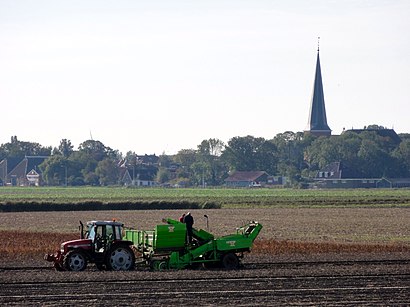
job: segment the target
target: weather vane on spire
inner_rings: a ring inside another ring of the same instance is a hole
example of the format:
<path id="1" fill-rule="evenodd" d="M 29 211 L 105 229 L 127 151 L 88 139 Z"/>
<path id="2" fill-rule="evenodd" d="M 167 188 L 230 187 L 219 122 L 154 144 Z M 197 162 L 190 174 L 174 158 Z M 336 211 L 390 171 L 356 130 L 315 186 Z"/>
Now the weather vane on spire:
<path id="1" fill-rule="evenodd" d="M 318 47 L 317 51 L 319 52 L 320 38 L 319 36 L 318 38 Z"/>

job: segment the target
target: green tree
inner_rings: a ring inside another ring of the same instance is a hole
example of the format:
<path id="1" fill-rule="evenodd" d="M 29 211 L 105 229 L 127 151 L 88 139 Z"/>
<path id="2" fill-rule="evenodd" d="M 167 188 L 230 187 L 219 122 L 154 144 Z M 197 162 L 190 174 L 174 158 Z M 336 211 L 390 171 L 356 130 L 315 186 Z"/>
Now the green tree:
<path id="1" fill-rule="evenodd" d="M 182 149 L 178 151 L 178 152 L 174 157 L 175 162 L 179 164 L 179 165 L 183 167 L 188 168 L 195 162 L 196 162 L 196 154 L 197 154 L 196 150 L 192 149 Z"/>
<path id="2" fill-rule="evenodd" d="M 116 163 L 112 159 L 106 158 L 105 159 L 99 162 L 95 170 L 95 174 L 99 177 L 99 184 L 105 186 L 118 184 L 119 176 L 119 169 Z"/>
<path id="3" fill-rule="evenodd" d="M 43 178 L 47 184 L 51 186 L 56 185 L 71 185 L 73 177 L 72 176 L 72 163 L 67 158 L 60 155 L 53 155 L 48 158 L 42 163 L 38 166 L 42 172 Z"/>
<path id="4" fill-rule="evenodd" d="M 165 167 L 160 167 L 157 173 L 156 177 L 156 181 L 162 184 L 167 182 L 171 179 L 171 175 L 169 169 Z"/>
<path id="5" fill-rule="evenodd" d="M 340 136 L 327 138 L 323 137 L 318 138 L 305 150 L 305 157 L 310 167 L 310 171 L 316 171 L 324 167 L 332 162 L 342 162 L 344 168 L 343 171 L 346 178 L 379 178 L 383 176 L 390 177 L 396 177 L 403 173 L 400 160 L 396 157 L 392 155 L 392 149 L 396 147 L 389 138 L 382 137 L 373 131 L 365 131 L 359 134 L 352 132 L 348 132 L 344 133 Z"/>
<path id="6" fill-rule="evenodd" d="M 94 171 L 90 171 L 84 170 L 82 172 L 83 174 L 84 182 L 86 185 L 97 186 L 101 183 L 99 181 L 99 177 Z"/>
<path id="7" fill-rule="evenodd" d="M 213 186 L 221 184 L 225 175 L 228 171 L 227 167 L 225 165 L 221 159 L 221 155 L 224 149 L 225 145 L 221 140 L 217 139 L 209 139 L 207 140 L 203 140 L 200 145 L 198 145 L 197 155 L 198 155 L 197 159 L 198 161 L 196 167 L 191 167 L 192 171 L 196 173 L 195 176 L 197 183 L 199 178 L 201 178 L 201 185 L 205 183 Z"/>
<path id="8" fill-rule="evenodd" d="M 174 156 L 174 160 L 179 166 L 177 172 L 177 178 L 191 178 L 191 165 L 197 161 L 197 152 L 193 149 L 182 149 Z"/>
<path id="9" fill-rule="evenodd" d="M 74 146 L 72 145 L 70 140 L 64 139 L 63 138 L 60 142 L 59 147 L 54 150 L 54 154 L 59 154 L 67 158 L 68 157 L 72 154 L 74 150 L 73 151 Z"/>
<path id="10" fill-rule="evenodd" d="M 263 138 L 256 138 L 252 136 L 247 136 L 245 137 L 235 137 L 230 139 L 222 155 L 223 161 L 225 161 L 231 170 L 248 171 L 263 170 L 271 174 L 275 174 L 276 172 L 277 161 L 276 152 L 276 147 L 274 143 Z"/>
<path id="11" fill-rule="evenodd" d="M 338 142 L 332 138 L 323 137 L 319 137 L 306 149 L 305 154 L 305 159 L 309 166 L 311 170 L 317 170 L 322 168 L 332 162 L 340 160 L 339 152 L 335 143 Z"/>
<path id="12" fill-rule="evenodd" d="M 389 156 L 374 140 L 364 139 L 358 152 L 358 156 L 361 161 L 360 171 L 365 177 L 374 178 L 379 178 L 385 175 L 386 165 L 391 163 L 390 162 Z"/>
<path id="13" fill-rule="evenodd" d="M 198 151 L 201 155 L 206 156 L 217 157 L 221 156 L 225 146 L 223 142 L 218 139 L 212 138 L 207 140 L 203 140 L 199 146 L 198 144 Z"/>
<path id="14" fill-rule="evenodd" d="M 159 158 L 158 162 L 160 167 L 169 168 L 173 163 L 173 158 L 172 160 L 171 156 L 167 155 L 164 153 L 162 153 L 159 157 Z"/>
<path id="15" fill-rule="evenodd" d="M 410 133 L 400 133 L 399 136 L 400 137 L 402 141 L 409 140 L 410 140 Z"/>
<path id="16" fill-rule="evenodd" d="M 79 145 L 79 149 L 78 152 L 74 152 L 70 157 L 79 165 L 81 165 L 81 173 L 85 184 L 90 185 L 100 185 L 100 177 L 96 171 L 99 162 L 104 161 L 102 160 L 110 159 L 113 165 L 120 160 L 120 154 L 116 151 L 110 148 L 105 146 L 102 142 L 94 140 L 87 140 Z M 104 174 L 104 183 L 107 179 Z"/>
<path id="17" fill-rule="evenodd" d="M 279 175 L 286 176 L 291 183 L 295 183 L 301 181 L 301 174 L 303 170 L 308 168 L 306 163 L 304 154 L 306 147 L 310 145 L 316 138 L 310 134 L 304 134 L 303 132 L 299 132 L 295 133 L 290 131 L 285 131 L 287 132 L 277 134 L 274 138 L 273 142 L 276 146 L 276 152 L 278 163 L 277 167 L 277 171 Z"/>
<path id="18" fill-rule="evenodd" d="M 402 174 L 400 174 L 404 177 L 410 177 L 410 138 L 402 141 L 397 148 L 393 151 L 392 156 L 398 160 L 398 163 L 402 165 L 401 170 L 402 170 Z"/>
<path id="19" fill-rule="evenodd" d="M 363 127 L 367 130 L 380 130 L 387 129 L 383 126 L 375 124 L 370 124 L 372 125 L 369 125 L 366 127 L 367 126 Z"/>
<path id="20" fill-rule="evenodd" d="M 94 140 L 88 140 L 86 141 L 85 141 L 79 145 L 79 151 L 85 153 L 90 157 L 96 161 L 101 161 L 106 158 L 110 158 L 114 160 L 119 160 L 121 156 L 118 151 L 114 150 L 109 147 L 106 147 L 102 142 Z"/>
<path id="21" fill-rule="evenodd" d="M 211 170 L 209 164 L 208 164 L 204 162 L 196 162 L 191 165 L 190 170 L 191 171 L 190 182 L 194 185 L 201 186 L 205 186 L 207 182 L 209 182 L 211 178 Z"/>

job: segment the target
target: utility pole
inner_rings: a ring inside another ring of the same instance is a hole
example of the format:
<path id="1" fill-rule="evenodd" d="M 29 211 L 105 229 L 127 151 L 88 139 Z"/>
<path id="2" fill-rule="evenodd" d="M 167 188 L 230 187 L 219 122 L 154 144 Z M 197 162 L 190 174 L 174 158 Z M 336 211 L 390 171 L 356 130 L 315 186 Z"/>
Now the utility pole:
<path id="1" fill-rule="evenodd" d="M 67 167 L 65 164 L 65 187 L 67 187 L 68 183 Z"/>
<path id="2" fill-rule="evenodd" d="M 205 188 L 205 183 L 204 174 L 205 168 L 203 165 L 202 172 L 202 187 Z"/>
<path id="3" fill-rule="evenodd" d="M 63 165 L 60 167 L 65 169 L 65 187 L 67 187 L 68 182 L 67 167 L 66 165 Z"/>

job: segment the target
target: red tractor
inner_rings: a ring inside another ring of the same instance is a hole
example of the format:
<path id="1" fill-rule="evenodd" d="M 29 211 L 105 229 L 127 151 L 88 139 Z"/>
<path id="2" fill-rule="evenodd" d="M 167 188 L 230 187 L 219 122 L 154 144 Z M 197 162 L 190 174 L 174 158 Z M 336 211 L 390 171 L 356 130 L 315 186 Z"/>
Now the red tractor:
<path id="1" fill-rule="evenodd" d="M 119 271 L 120 270 L 132 270 L 135 265 L 135 256 L 131 247 L 133 242 L 122 239 L 123 235 L 123 223 L 112 221 L 93 221 L 87 222 L 87 230 L 84 235 L 84 225 L 80 222 L 81 238 L 77 240 L 68 241 L 61 244 L 61 249 L 54 254 L 46 254 L 44 259 L 54 263 L 54 267 L 59 271 L 82 271 L 86 269 L 88 263 L 95 263 L 98 269 L 103 270 L 103 269 Z"/>

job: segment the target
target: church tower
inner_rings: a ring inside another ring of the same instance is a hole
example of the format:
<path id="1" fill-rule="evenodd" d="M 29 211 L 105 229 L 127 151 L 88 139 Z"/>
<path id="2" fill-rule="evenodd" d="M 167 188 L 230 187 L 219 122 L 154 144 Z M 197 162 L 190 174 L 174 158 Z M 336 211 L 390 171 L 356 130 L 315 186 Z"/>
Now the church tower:
<path id="1" fill-rule="evenodd" d="M 321 70 L 319 55 L 319 46 L 318 44 L 315 78 L 314 83 L 308 123 L 306 130 L 303 132 L 318 136 L 331 136 L 331 130 L 328 125 L 327 121 L 323 89 Z"/>

